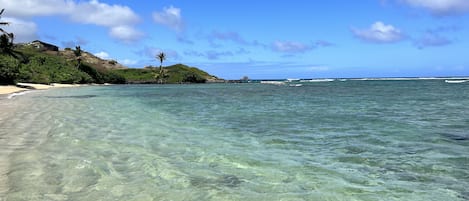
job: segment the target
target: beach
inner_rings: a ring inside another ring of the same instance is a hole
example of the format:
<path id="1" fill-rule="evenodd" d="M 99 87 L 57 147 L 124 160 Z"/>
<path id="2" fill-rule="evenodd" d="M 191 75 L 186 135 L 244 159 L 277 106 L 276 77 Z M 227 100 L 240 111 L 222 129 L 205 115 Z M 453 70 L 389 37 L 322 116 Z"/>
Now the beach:
<path id="1" fill-rule="evenodd" d="M 10 85 L 8 86 L 0 86 L 0 95 L 2 95 L 14 93 L 23 91 L 27 91 L 29 89 L 22 88 L 15 86 Z"/>
<path id="2" fill-rule="evenodd" d="M 35 90 L 43 90 L 57 88 L 62 88 L 75 87 L 84 86 L 86 85 L 74 84 L 65 84 L 53 83 L 49 85 L 44 84 L 24 83 L 18 83 L 15 85 L 0 85 L 0 95 L 7 95 L 26 91 Z"/>

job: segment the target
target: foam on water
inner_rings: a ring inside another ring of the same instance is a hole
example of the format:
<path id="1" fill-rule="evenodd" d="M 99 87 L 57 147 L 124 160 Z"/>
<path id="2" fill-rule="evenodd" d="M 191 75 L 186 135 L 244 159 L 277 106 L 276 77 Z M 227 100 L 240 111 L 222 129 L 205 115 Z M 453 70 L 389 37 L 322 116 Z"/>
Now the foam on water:
<path id="1" fill-rule="evenodd" d="M 11 111 L 0 119 L 0 152 L 9 154 L 0 157 L 8 162 L 8 169 L 1 176 L 6 179 L 7 190 L 0 193 L 6 200 L 468 200 L 469 191 L 464 186 L 469 186 L 468 169 L 469 92 L 464 85 L 448 85 L 440 81 L 385 81 L 365 82 L 352 80 L 345 82 L 304 83 L 303 87 L 294 88 L 257 84 L 227 85 L 131 85 L 49 90 L 0 102 L 0 107 Z"/>
<path id="2" fill-rule="evenodd" d="M 9 94 L 7 97 L 7 99 L 11 99 L 17 96 L 19 96 L 27 94 L 33 92 L 31 91 L 20 91 L 22 92 L 17 92 Z"/>

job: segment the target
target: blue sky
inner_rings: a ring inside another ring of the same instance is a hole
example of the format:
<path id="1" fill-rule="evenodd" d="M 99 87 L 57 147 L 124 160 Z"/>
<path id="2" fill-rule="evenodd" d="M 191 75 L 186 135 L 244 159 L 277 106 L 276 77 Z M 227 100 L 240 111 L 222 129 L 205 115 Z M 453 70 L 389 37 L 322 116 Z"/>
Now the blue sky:
<path id="1" fill-rule="evenodd" d="M 426 76 L 469 76 L 469 0 L 372 0 L 350 1 L 338 0 L 318 1 L 294 0 L 262 1 L 234 0 L 217 1 L 207 0 L 192 1 L 176 0 L 143 0 L 135 1 L 111 0 L 0 0 L 0 5 L 6 9 L 1 20 L 13 23 L 4 30 L 15 32 L 17 42 L 25 42 L 37 39 L 58 45 L 62 48 L 80 46 L 87 51 L 107 59 L 114 59 L 130 67 L 141 67 L 160 64 L 154 57 L 160 50 L 168 54 L 166 65 L 181 63 L 198 67 L 221 78 L 236 79 L 246 76 L 254 79 L 348 77 L 403 77 Z"/>

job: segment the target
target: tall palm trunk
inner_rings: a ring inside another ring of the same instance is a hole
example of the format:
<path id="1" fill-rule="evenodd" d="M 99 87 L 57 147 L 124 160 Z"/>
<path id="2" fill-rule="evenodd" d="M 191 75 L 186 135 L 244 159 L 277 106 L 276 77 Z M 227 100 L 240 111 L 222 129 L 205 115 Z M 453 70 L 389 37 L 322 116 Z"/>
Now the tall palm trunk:
<path id="1" fill-rule="evenodd" d="M 162 52 L 161 52 L 156 56 L 157 58 L 157 60 L 158 58 L 160 62 L 159 75 L 157 76 L 158 78 L 158 82 L 159 84 L 163 84 L 164 82 L 165 74 L 164 76 L 165 72 L 163 71 L 162 64 L 165 59 L 166 59 L 166 55 Z"/>

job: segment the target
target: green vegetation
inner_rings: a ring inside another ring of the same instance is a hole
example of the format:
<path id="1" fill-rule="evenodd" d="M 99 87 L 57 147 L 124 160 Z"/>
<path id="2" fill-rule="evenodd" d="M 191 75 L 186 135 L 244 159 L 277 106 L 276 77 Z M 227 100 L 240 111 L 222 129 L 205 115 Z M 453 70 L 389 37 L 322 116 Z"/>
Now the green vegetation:
<path id="1" fill-rule="evenodd" d="M 159 72 L 155 74 L 155 78 L 159 84 L 161 84 L 165 83 L 168 76 L 166 69 L 163 69 L 162 66 L 163 61 L 166 59 L 166 54 L 162 52 L 160 52 L 156 57 L 160 62 Z"/>
<path id="2" fill-rule="evenodd" d="M 19 74 L 19 63 L 17 59 L 9 55 L 0 55 L 0 84 L 13 84 L 18 76 Z"/>
<path id="3" fill-rule="evenodd" d="M 181 64 L 178 64 L 162 68 L 161 68 L 160 72 L 165 72 L 166 76 L 163 82 L 173 84 L 178 83 L 204 83 L 211 79 L 216 79 L 216 78 L 201 70 L 193 67 L 189 67 L 185 65 Z M 148 67 L 141 69 L 116 69 L 111 71 L 125 78 L 128 83 L 160 83 L 160 79 L 155 79 L 155 72 L 157 71 L 157 67 Z"/>
<path id="4" fill-rule="evenodd" d="M 5 34 L 0 35 L 0 53 L 11 53 L 13 47 L 13 43 L 10 40 L 9 35 L 4 33 Z"/>
<path id="5" fill-rule="evenodd" d="M 121 77 L 109 70 L 104 69 L 98 70 L 91 65 L 86 63 L 81 63 L 80 59 L 74 60 L 69 60 L 63 57 L 57 51 L 55 54 L 37 50 L 36 48 L 26 45 L 19 45 L 13 50 L 16 56 L 5 53 L 0 53 L 0 84 L 12 84 L 16 82 L 25 82 L 46 84 L 55 83 L 65 83 L 69 84 L 78 83 L 126 83 L 125 78 Z"/>
<path id="6" fill-rule="evenodd" d="M 77 83 L 81 84 L 88 83 L 114 83 L 114 84 L 127 83 L 204 83 L 210 80 L 216 80 L 217 78 L 212 76 L 207 73 L 196 68 L 180 64 L 164 67 L 161 64 L 159 68 L 155 67 L 148 67 L 141 69 L 113 69 L 86 62 L 89 54 L 85 52 L 78 47 L 74 50 L 69 49 L 62 51 L 46 51 L 31 45 L 24 44 L 22 45 L 16 45 L 10 50 L 0 53 L 0 84 L 13 84 L 19 82 L 25 82 L 46 84 L 55 83 L 63 83 L 72 84 Z M 110 63 L 117 64 L 117 61 L 101 61 L 104 63 Z"/>

